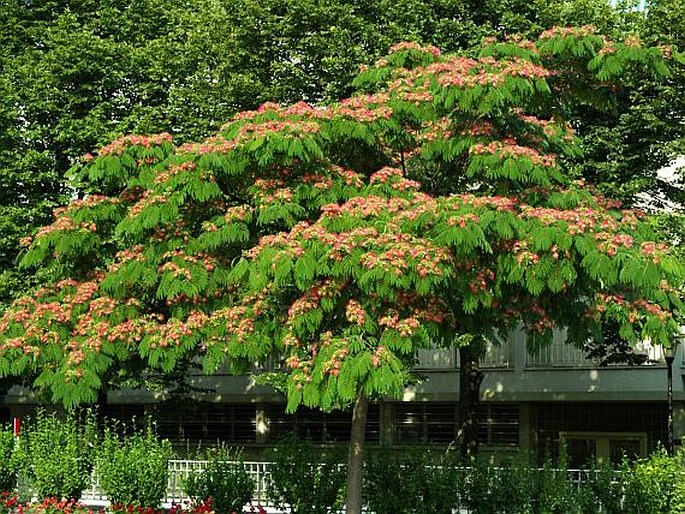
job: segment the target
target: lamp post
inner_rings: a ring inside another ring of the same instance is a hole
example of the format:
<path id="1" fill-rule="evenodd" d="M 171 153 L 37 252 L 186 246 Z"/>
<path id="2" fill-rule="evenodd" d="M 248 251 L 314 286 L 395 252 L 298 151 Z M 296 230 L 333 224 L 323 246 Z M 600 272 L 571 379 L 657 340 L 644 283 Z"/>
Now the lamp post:
<path id="1" fill-rule="evenodd" d="M 674 456 L 674 442 L 673 419 L 673 391 L 672 368 L 676 349 L 677 339 L 674 339 L 674 344 L 663 349 L 667 368 L 667 451 L 669 456 Z"/>
<path id="2" fill-rule="evenodd" d="M 671 345 L 664 348 L 664 355 L 667 366 L 667 411 L 668 415 L 667 422 L 667 451 L 669 456 L 674 456 L 674 440 L 673 417 L 673 364 L 678 344 L 685 342 L 685 333 L 682 326 L 679 332 L 674 338 Z"/>

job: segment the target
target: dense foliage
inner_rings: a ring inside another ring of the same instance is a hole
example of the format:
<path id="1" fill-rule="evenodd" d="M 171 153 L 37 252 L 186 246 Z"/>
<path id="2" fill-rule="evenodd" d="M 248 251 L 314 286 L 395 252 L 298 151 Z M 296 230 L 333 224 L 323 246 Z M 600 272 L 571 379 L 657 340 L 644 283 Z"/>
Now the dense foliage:
<path id="1" fill-rule="evenodd" d="M 204 454 L 202 459 L 207 461 L 206 467 L 196 473 L 191 473 L 184 482 L 184 491 L 191 499 L 195 505 L 202 504 L 209 502 L 214 511 L 224 513 L 241 512 L 243 507 L 251 501 L 255 488 L 255 482 L 243 464 L 240 453 L 225 447 L 221 446 Z"/>
<path id="2" fill-rule="evenodd" d="M 538 470 L 516 462 L 503 462 L 496 466 L 482 460 L 461 461 L 451 452 L 443 454 L 424 451 L 379 452 L 367 458 L 368 472 L 365 481 L 367 507 L 378 513 L 449 513 L 458 508 L 485 513 L 619 514 L 624 512 L 679 513 L 684 509 L 683 452 L 670 458 L 662 448 L 650 456 L 582 471 L 567 471 L 562 458 L 553 465 L 548 461 Z M 97 435 L 97 429 L 89 423 L 91 434 L 86 445 L 89 452 L 100 456 L 94 474 L 86 473 L 84 489 L 92 487 L 91 478 L 98 477 L 101 490 L 116 501 L 138 488 L 132 503 L 112 503 L 107 512 L 116 513 L 153 514 L 160 512 L 152 507 L 164 493 L 168 481 L 159 479 L 166 471 L 167 443 L 148 432 L 124 431 L 114 437 L 111 432 Z M 328 512 L 339 502 L 345 476 L 337 450 L 290 440 L 274 449 L 267 494 L 270 501 L 292 504 L 294 512 Z M 37 459 L 26 459 L 26 443 L 3 450 L 5 459 L 19 464 L 18 471 L 30 480 L 31 488 L 37 488 L 38 502 L 23 504 L 17 499 L 16 483 L 0 494 L 0 513 L 25 512 L 38 514 L 89 513 L 89 509 L 75 501 L 46 496 L 41 484 L 65 482 L 64 472 L 59 465 L 44 466 L 39 479 L 30 472 Z M 212 456 L 210 467 L 190 479 L 198 495 L 211 490 L 227 499 L 237 492 L 240 507 L 248 502 L 253 483 L 236 451 L 225 448 Z M 43 421 L 27 428 L 34 437 L 39 423 L 43 434 L 52 434 L 54 443 L 65 452 L 61 461 L 67 470 L 78 471 L 68 463 L 76 457 L 62 441 L 81 430 L 82 421 L 72 417 L 63 421 L 41 414 Z M 212 511 L 231 512 L 231 503 L 210 502 L 189 508 L 174 507 L 173 511 L 206 514 Z M 35 452 L 51 453 L 53 461 L 59 452 L 40 445 L 34 445 Z M 139 495 L 142 490 L 152 492 L 151 496 Z M 147 459 L 143 454 L 142 447 L 150 450 Z M 124 449 L 131 449 L 133 454 L 127 458 Z M 116 424 L 108 419 L 108 427 Z"/>
<path id="3" fill-rule="evenodd" d="M 228 359 L 235 369 L 275 352 L 285 352 L 290 369 L 289 406 L 302 402 L 328 408 L 354 400 L 361 386 L 367 396 L 401 392 L 417 349 L 455 333 L 489 334 L 523 322 L 533 342 L 545 340 L 554 325 L 568 327 L 571 342 L 602 337 L 602 322 L 614 321 L 625 340 L 648 336 L 665 345 L 676 325 L 669 312 L 680 304 L 672 285 L 680 284 L 680 265 L 638 211 L 622 210 L 580 182 L 570 181 L 559 164 L 560 156 L 578 154 L 578 144 L 564 117 L 578 66 L 598 78 L 596 95 L 607 95 L 619 72 L 635 61 L 661 75 L 667 73 L 663 49 L 608 42 L 586 29 L 551 29 L 538 41 L 488 42 L 478 59 L 439 55 L 438 49 L 403 43 L 359 77 L 358 84 L 369 91 L 324 109 L 302 103 L 286 108 L 271 104 L 240 114 L 219 133 L 201 143 L 174 146 L 170 135 L 126 136 L 85 157 L 76 174 L 79 188 L 90 193 L 57 212 L 54 223 L 39 230 L 21 261 L 51 278 L 41 290 L 14 303 L 2 320 L 1 375 L 37 374 L 36 387 L 50 389 L 55 400 L 70 404 L 94 400 L 103 378 L 133 358 L 168 372 L 185 357 L 200 355 L 209 372 Z M 546 68 L 543 62 L 568 68 L 564 73 Z"/>
<path id="4" fill-rule="evenodd" d="M 33 419 L 26 423 L 14 457 L 19 471 L 28 478 L 32 488 L 40 498 L 55 498 L 59 500 L 77 500 L 90 482 L 90 476 L 94 463 L 94 449 L 98 444 L 98 434 L 94 416 L 89 412 L 73 412 L 62 420 L 54 414 L 49 415 L 39 410 Z"/>
<path id="5" fill-rule="evenodd" d="M 116 425 L 105 428 L 101 445 L 97 452 L 96 466 L 100 487 L 110 501 L 119 505 L 158 509 L 166 496 L 168 481 L 168 460 L 173 456 L 170 441 L 157 438 L 152 428 L 127 434 L 118 433 Z"/>
<path id="6" fill-rule="evenodd" d="M 271 463 L 271 494 L 277 506 L 285 509 L 287 505 L 294 514 L 326 514 L 338 512 L 341 506 L 345 481 L 345 470 L 343 466 L 343 454 L 336 448 L 316 448 L 312 443 L 292 438 L 283 439 L 274 449 L 270 457 Z"/>
<path id="7" fill-rule="evenodd" d="M 301 404 L 330 409 L 402 392 L 409 379 L 417 350 L 436 344 L 454 345 L 458 334 L 492 338 L 522 324 L 532 347 L 549 341 L 553 327 L 566 327 L 569 343 L 603 342 L 607 328 L 629 342 L 647 338 L 667 346 L 678 327 L 672 312 L 681 308 L 682 264 L 640 211 L 626 209 L 571 175 L 566 165 L 583 153 L 571 126 L 578 106 L 599 109 L 612 102 L 624 74 L 635 68 L 646 70 L 656 79 L 669 76 L 669 59 L 682 57 L 670 47 L 644 47 L 634 38 L 617 43 L 597 34 L 592 27 L 553 28 L 532 39 L 485 40 L 477 57 L 443 54 L 435 47 L 402 42 L 356 78 L 359 94 L 328 106 L 263 104 L 258 110 L 239 113 L 215 135 L 199 143 L 174 144 L 171 134 L 125 136 L 84 157 L 73 171 L 75 187 L 86 195 L 55 212 L 55 221 L 24 241 L 23 266 L 38 269 L 46 278 L 43 288 L 14 302 L 0 321 L 0 376 L 35 376 L 34 385 L 67 405 L 94 400 L 102 386 L 143 365 L 167 373 L 198 358 L 209 373 L 226 363 L 235 371 L 245 371 L 256 361 L 279 354 L 289 370 L 281 375 L 291 411 Z"/>
<path id="8" fill-rule="evenodd" d="M 17 464 L 13 456 L 14 455 L 15 441 L 12 431 L 4 427 L 0 426 L 0 492 L 5 491 L 10 491 L 15 488 L 17 479 Z"/>
<path id="9" fill-rule="evenodd" d="M 67 170 L 84 153 L 124 133 L 152 133 L 167 130 L 181 143 L 207 136 L 239 110 L 255 108 L 264 101 L 291 103 L 303 99 L 311 103 L 344 99 L 354 91 L 352 81 L 360 64 L 370 64 L 398 40 L 413 40 L 438 46 L 447 51 L 474 51 L 483 36 L 522 33 L 535 36 L 551 25 L 596 25 L 603 35 L 619 39 L 637 33 L 651 44 L 668 43 L 683 47 L 683 0 L 653 0 L 647 13 L 612 8 L 606 0 L 511 1 L 434 0 L 317 2 L 306 0 L 175 1 L 67 0 L 2 0 L 0 24 L 0 168 L 5 179 L 0 186 L 0 300 L 6 302 L 36 282 L 31 274 L 16 269 L 19 239 L 49 221 L 52 209 L 67 202 L 72 193 L 64 177 Z M 638 191 L 679 199 L 683 192 L 658 179 L 657 170 L 670 161 L 675 149 L 666 144 L 683 136 L 683 75 L 678 71 L 668 83 L 649 81 L 649 73 L 636 67 L 608 112 L 580 106 L 575 126 L 586 150 L 584 161 L 572 160 L 575 172 L 597 184 L 605 193 L 632 203 Z"/>
<path id="10" fill-rule="evenodd" d="M 400 453 L 385 450 L 372 455 L 366 460 L 365 495 L 369 510 L 377 514 L 448 514 L 461 503 L 466 504 L 464 496 L 464 473 L 456 466 L 451 454 L 438 454 L 430 451 L 409 449 Z M 523 512 L 519 510 L 510 511 Z"/>

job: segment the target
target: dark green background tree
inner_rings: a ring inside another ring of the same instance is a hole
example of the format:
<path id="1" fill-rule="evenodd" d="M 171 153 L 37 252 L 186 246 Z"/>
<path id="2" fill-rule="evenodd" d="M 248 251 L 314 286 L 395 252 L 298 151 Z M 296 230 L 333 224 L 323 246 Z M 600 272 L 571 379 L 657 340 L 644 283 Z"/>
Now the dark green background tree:
<path id="1" fill-rule="evenodd" d="M 0 301 L 7 301 L 33 282 L 15 269 L 18 240 L 50 220 L 50 212 L 77 193 L 66 186 L 65 173 L 83 154 L 123 133 L 171 132 L 177 142 L 196 140 L 213 132 L 234 113 L 270 101 L 290 103 L 303 99 L 311 103 L 348 97 L 359 65 L 371 63 L 398 40 L 413 40 L 439 46 L 445 51 L 468 51 L 485 36 L 521 32 L 532 36 L 552 25 L 595 23 L 601 31 L 619 40 L 630 34 L 640 34 L 650 43 L 662 42 L 683 45 L 683 0 L 651 1 L 648 16 L 629 9 L 622 13 L 603 0 L 542 1 L 498 0 L 429 0 L 316 2 L 312 0 L 193 0 L 188 2 L 111 0 L 0 0 L 0 213 Z M 593 181 L 604 191 L 632 203 L 636 192 L 664 192 L 668 198 L 680 198 L 683 192 L 659 181 L 655 172 L 668 162 L 677 148 L 666 144 L 682 138 L 684 105 L 683 74 L 676 69 L 669 83 L 657 85 L 637 70 L 610 110 L 602 112 L 581 107 L 576 117 L 585 148 L 585 160 L 576 164 L 574 172 Z"/>

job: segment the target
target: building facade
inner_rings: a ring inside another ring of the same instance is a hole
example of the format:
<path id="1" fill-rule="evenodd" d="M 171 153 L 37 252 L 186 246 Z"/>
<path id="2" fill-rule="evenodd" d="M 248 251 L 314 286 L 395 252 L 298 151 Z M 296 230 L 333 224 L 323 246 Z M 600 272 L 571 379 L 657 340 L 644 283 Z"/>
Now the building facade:
<path id="1" fill-rule="evenodd" d="M 490 346 L 481 365 L 485 375 L 481 389 L 479 441 L 482 451 L 498 456 L 529 456 L 533 461 L 557 454 L 562 446 L 566 449 L 570 466 L 581 466 L 592 461 L 619 461 L 623 455 L 644 455 L 661 444 L 666 446 L 667 428 L 667 376 L 665 362 L 659 348 L 644 347 L 649 359 L 647 364 L 632 366 L 613 365 L 601 367 L 586 358 L 585 353 L 566 344 L 562 333 L 556 334 L 552 344 L 536 353 L 527 351 L 524 333 L 516 332 L 499 346 Z M 183 446 L 222 441 L 256 450 L 268 447 L 285 434 L 294 432 L 318 442 L 349 440 L 350 412 L 325 412 L 303 408 L 292 414 L 286 414 L 284 398 L 267 387 L 254 385 L 254 376 L 204 375 L 199 373 L 190 379 L 195 386 L 207 390 L 186 401 L 165 402 L 163 396 L 140 390 L 111 391 L 108 400 L 108 414 L 121 418 L 152 414 L 157 421 L 160 434 Z M 403 397 L 371 405 L 367 426 L 367 443 L 400 449 L 415 445 L 448 446 L 456 437 L 459 391 L 458 352 L 455 348 L 420 351 L 417 372 L 425 378 L 420 384 L 406 388 Z M 684 362 L 679 348 L 673 366 L 674 384 L 675 438 L 677 445 L 685 432 L 685 390 L 683 380 Z M 27 412 L 31 407 L 26 395 L 14 388 L 4 399 L 1 416 L 7 418 Z"/>

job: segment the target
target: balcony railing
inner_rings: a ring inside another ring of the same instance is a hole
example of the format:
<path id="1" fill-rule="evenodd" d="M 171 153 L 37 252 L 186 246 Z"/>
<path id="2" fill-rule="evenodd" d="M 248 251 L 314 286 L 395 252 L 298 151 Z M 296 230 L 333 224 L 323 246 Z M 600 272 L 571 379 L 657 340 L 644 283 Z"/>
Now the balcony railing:
<path id="1" fill-rule="evenodd" d="M 576 367 L 595 367 L 599 366 L 599 360 L 587 359 L 587 354 L 583 350 L 566 343 L 566 337 L 564 332 L 560 330 L 554 333 L 553 340 L 551 344 L 542 348 L 535 352 L 527 352 L 526 357 L 526 367 L 535 368 Z M 648 342 L 643 342 L 635 348 L 636 352 L 644 355 L 648 358 L 646 365 L 662 363 L 664 362 L 663 350 L 661 346 L 655 346 Z"/>
<path id="2" fill-rule="evenodd" d="M 423 349 L 418 351 L 418 369 L 428 369 L 432 370 L 449 369 L 455 369 L 459 367 L 459 351 L 455 348 L 435 349 Z M 485 357 L 480 361 L 480 366 L 484 368 L 510 368 L 512 360 L 513 345 L 505 343 L 500 345 L 488 344 Z"/>
<path id="3" fill-rule="evenodd" d="M 587 358 L 587 354 L 583 350 L 566 343 L 564 331 L 555 331 L 552 343 L 534 352 L 525 350 L 525 340 L 512 338 L 508 341 L 497 344 L 488 344 L 485 357 L 481 360 L 480 367 L 488 369 L 505 369 L 514 368 L 514 362 L 516 351 L 520 354 L 526 368 L 557 368 L 561 367 L 584 368 L 593 368 L 599 366 L 599 361 Z M 458 349 L 452 348 L 421 349 L 418 354 L 418 369 L 427 370 L 446 370 L 459 368 L 459 354 Z M 659 346 L 654 346 L 645 341 L 634 350 L 648 357 L 645 365 L 664 364 L 663 349 Z"/>

